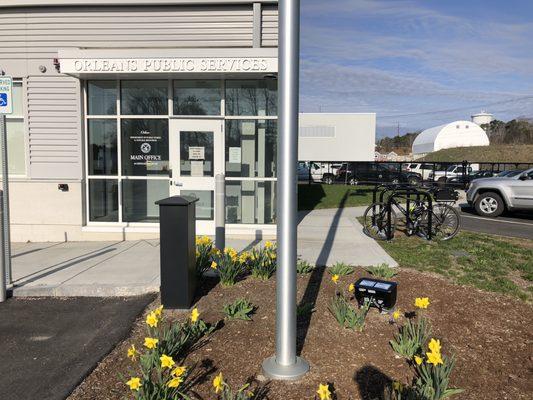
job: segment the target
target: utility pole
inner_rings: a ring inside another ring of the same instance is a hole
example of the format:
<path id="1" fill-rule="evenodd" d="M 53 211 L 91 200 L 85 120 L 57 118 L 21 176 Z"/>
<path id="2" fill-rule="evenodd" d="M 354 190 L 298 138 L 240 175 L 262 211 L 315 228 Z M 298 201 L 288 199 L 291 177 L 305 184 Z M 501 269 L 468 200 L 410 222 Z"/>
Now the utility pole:
<path id="1" fill-rule="evenodd" d="M 279 74 L 278 84 L 279 100 L 279 114 L 278 155 L 277 159 L 278 173 L 277 208 L 278 212 L 277 231 L 277 257 L 278 265 L 276 275 L 276 350 L 275 355 L 264 360 L 262 365 L 264 374 L 273 379 L 286 380 L 295 380 L 306 374 L 309 369 L 308 363 L 296 355 L 296 289 L 297 233 L 297 174 L 299 83 L 299 54 L 300 0 L 284 0 L 279 2 L 279 47 L 278 52 Z"/>

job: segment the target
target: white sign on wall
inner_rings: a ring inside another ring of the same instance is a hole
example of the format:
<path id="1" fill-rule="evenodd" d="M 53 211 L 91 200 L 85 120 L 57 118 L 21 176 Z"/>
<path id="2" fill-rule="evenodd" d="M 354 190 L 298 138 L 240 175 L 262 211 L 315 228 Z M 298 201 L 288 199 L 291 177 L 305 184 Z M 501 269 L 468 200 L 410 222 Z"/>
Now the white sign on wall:
<path id="1" fill-rule="evenodd" d="M 0 114 L 10 114 L 13 112 L 12 99 L 12 78 L 8 76 L 0 76 Z"/>
<path id="2" fill-rule="evenodd" d="M 243 58 L 142 58 L 120 59 L 107 58 L 91 59 L 60 59 L 61 72 L 67 74 L 94 73 L 195 73 L 202 72 L 206 73 L 215 72 L 259 72 L 263 73 L 268 72 L 277 72 L 277 58 L 268 58 L 247 57 Z"/>

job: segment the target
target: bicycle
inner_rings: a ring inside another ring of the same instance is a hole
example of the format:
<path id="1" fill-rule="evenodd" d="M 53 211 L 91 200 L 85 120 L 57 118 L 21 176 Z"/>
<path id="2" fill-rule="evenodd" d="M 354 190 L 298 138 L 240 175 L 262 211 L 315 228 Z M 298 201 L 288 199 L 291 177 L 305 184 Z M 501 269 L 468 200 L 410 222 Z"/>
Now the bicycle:
<path id="1" fill-rule="evenodd" d="M 426 239 L 448 240 L 456 236 L 460 228 L 460 216 L 456 209 L 448 204 L 451 200 L 431 202 L 431 208 L 427 202 L 420 200 L 420 197 L 436 197 L 438 190 L 430 188 L 424 192 L 409 188 L 392 191 L 387 202 L 377 202 L 370 205 L 365 211 L 363 216 L 364 222 L 364 232 L 369 236 L 377 240 L 389 240 L 393 238 L 397 225 L 398 218 L 393 207 L 406 217 L 406 234 L 410 236 L 415 234 Z M 401 204 L 402 199 L 410 202 L 409 210 Z M 416 200 L 410 198 L 411 193 L 418 195 Z M 390 226 L 389 223 L 389 203 L 390 205 Z"/>

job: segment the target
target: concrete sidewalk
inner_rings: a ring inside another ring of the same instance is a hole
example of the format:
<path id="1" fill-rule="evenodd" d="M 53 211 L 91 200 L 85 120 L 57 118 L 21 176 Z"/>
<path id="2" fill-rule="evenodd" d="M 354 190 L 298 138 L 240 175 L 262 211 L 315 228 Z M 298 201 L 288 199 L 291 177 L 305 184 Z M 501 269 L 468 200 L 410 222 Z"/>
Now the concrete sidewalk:
<path id="1" fill-rule="evenodd" d="M 40 243 L 13 244 L 13 296 L 128 296 L 159 291 L 159 242 L 155 240 L 140 240 L 138 241 Z M 363 213 L 364 207 L 339 209 L 317 210 L 299 213 L 298 240 L 298 257 L 316 265 L 330 265 L 336 262 L 345 262 L 353 265 L 368 266 L 385 262 L 392 266 L 398 265 L 377 243 L 362 233 L 362 227 L 355 218 Z M 236 239 L 228 238 L 226 245 L 234 247 L 239 251 L 248 250 L 262 242 L 260 239 Z"/>

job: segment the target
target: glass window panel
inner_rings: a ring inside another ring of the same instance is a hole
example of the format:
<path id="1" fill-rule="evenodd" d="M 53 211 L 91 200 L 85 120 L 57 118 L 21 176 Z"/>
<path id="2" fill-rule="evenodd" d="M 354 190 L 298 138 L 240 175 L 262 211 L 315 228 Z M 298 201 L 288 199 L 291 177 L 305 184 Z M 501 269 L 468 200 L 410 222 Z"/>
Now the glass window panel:
<path id="1" fill-rule="evenodd" d="M 199 200 L 195 203 L 196 205 L 196 220 L 214 220 L 214 192 L 206 190 L 181 190 L 180 194 L 184 196 L 189 196 L 197 198 Z"/>
<path id="2" fill-rule="evenodd" d="M 12 96 L 13 110 L 12 114 L 7 115 L 7 117 L 23 117 L 23 89 L 22 82 L 18 81 L 14 81 L 12 88 Z"/>
<path id="3" fill-rule="evenodd" d="M 118 222 L 118 184 L 117 180 L 109 179 L 89 179 L 89 220 L 96 222 Z"/>
<path id="4" fill-rule="evenodd" d="M 117 94 L 116 81 L 88 81 L 88 115 L 114 115 L 117 113 L 116 106 Z"/>
<path id="5" fill-rule="evenodd" d="M 216 80 L 186 80 L 184 81 L 174 81 L 174 92 L 173 96 L 174 112 L 175 115 L 221 115 L 221 82 Z"/>
<path id="6" fill-rule="evenodd" d="M 168 143 L 168 120 L 152 119 L 121 119 L 121 132 L 122 140 L 121 144 L 122 158 L 122 175 L 139 176 L 168 175 L 169 162 Z"/>
<path id="7" fill-rule="evenodd" d="M 124 115 L 163 115 L 168 114 L 168 81 L 163 81 L 150 80 L 146 81 L 121 81 L 121 113 Z"/>
<path id="8" fill-rule="evenodd" d="M 167 180 L 153 180 L 122 180 L 122 196 L 123 218 L 123 222 L 158 222 L 159 218 L 159 206 L 154 203 L 169 196 L 169 185 Z"/>
<path id="9" fill-rule="evenodd" d="M 226 95 L 225 102 L 227 115 L 269 116 L 273 116 L 277 115 L 277 80 L 226 80 Z"/>
<path id="10" fill-rule="evenodd" d="M 88 145 L 89 175 L 116 175 L 118 171 L 117 148 L 117 121 L 113 119 L 105 119 L 101 120 L 91 119 L 88 122 Z"/>
<path id="11" fill-rule="evenodd" d="M 272 177 L 276 176 L 277 132 L 277 120 L 226 120 L 225 141 L 225 154 L 226 176 L 231 177 Z"/>
<path id="12" fill-rule="evenodd" d="M 24 126 L 24 121 L 21 119 L 7 119 L 6 122 L 8 149 L 8 171 L 10 174 L 21 175 L 25 175 L 26 171 L 25 155 Z M 2 154 L 0 151 L 0 165 L 2 161 Z"/>
<path id="13" fill-rule="evenodd" d="M 226 222 L 233 224 L 274 224 L 276 221 L 275 209 L 276 201 L 276 181 L 226 181 Z"/>
<path id="14" fill-rule="evenodd" d="M 205 131 L 180 131 L 180 176 L 213 176 L 214 172 L 213 136 L 213 132 Z"/>

